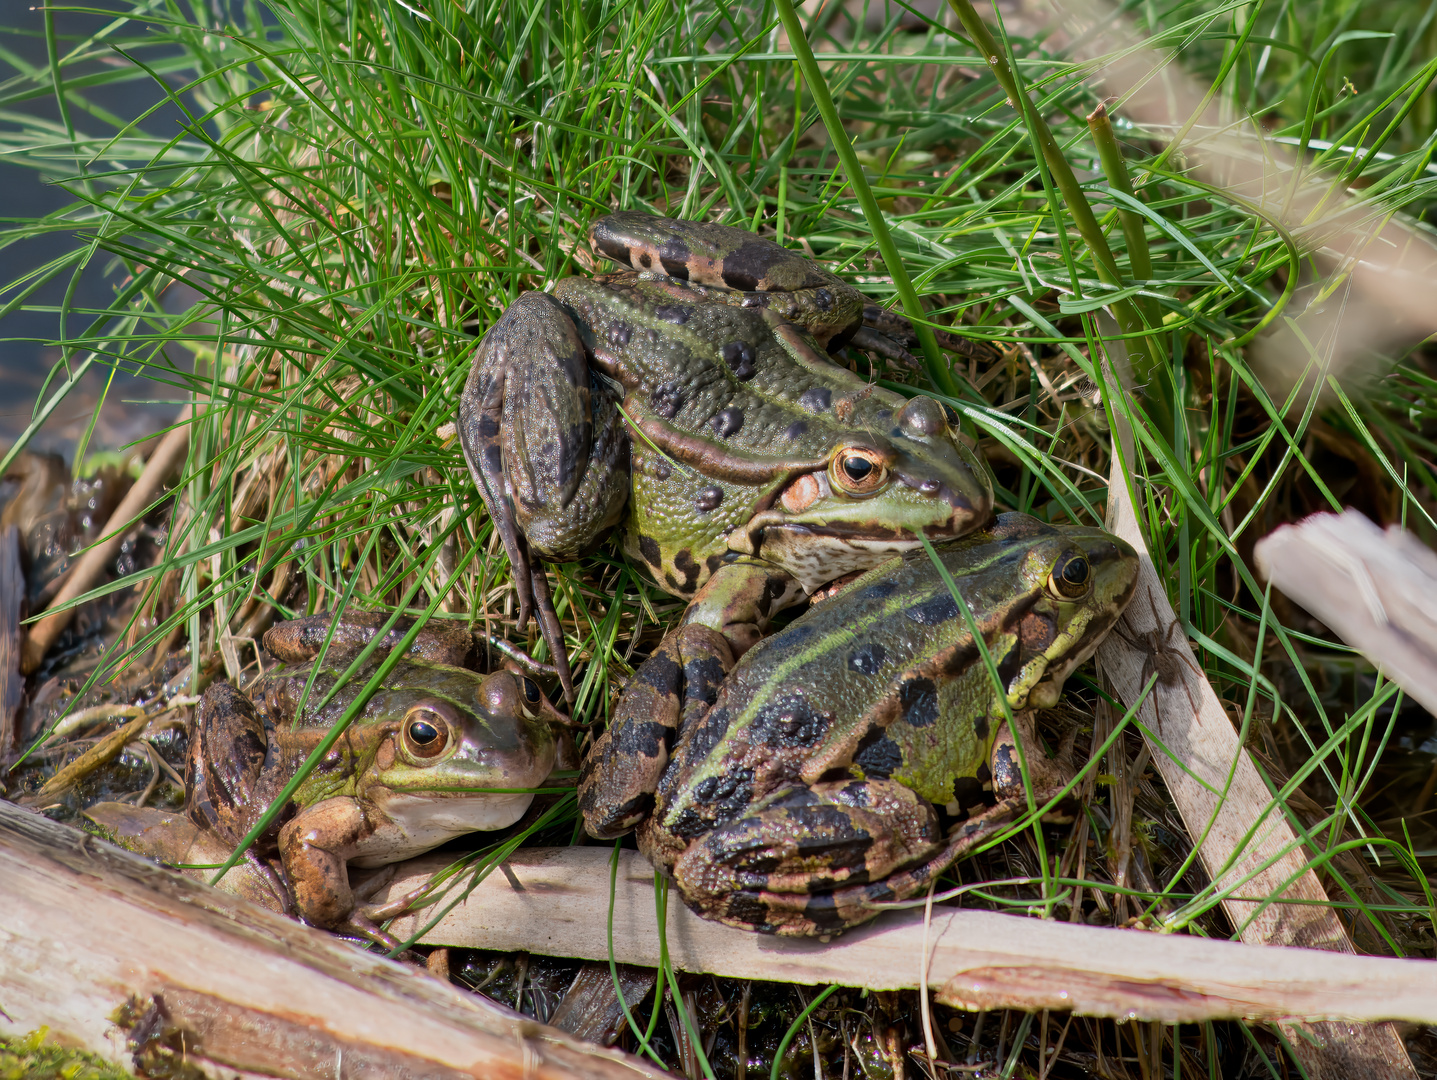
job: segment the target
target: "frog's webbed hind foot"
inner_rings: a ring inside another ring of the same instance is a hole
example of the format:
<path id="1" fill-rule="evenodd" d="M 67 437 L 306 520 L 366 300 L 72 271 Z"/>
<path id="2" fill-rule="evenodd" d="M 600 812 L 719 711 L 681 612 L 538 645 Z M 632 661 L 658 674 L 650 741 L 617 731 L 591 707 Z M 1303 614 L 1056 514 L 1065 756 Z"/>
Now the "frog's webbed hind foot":
<path id="1" fill-rule="evenodd" d="M 584 763 L 578 786 L 578 804 L 588 832 L 597 839 L 623 836 L 647 817 L 655 803 L 655 793 L 683 721 L 691 719 L 715 700 L 719 686 L 734 664 L 733 651 L 724 635 L 708 627 L 690 622 L 668 636 L 637 670 L 616 704 L 615 719 L 593 745 Z"/>

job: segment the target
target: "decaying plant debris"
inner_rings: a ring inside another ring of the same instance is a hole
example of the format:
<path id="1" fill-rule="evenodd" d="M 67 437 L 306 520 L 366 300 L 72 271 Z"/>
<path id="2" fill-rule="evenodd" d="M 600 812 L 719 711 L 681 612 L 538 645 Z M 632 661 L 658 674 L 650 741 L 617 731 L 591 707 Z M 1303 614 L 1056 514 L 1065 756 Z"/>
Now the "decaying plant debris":
<path id="1" fill-rule="evenodd" d="M 752 226 L 829 261 L 883 302 L 895 292 L 857 207 L 840 188 L 827 135 L 763 12 L 656 7 L 551 23 L 540 4 L 451 9 L 416 20 L 388 11 L 276 3 L 284 25 L 257 23 L 229 36 L 130 24 L 119 34 L 136 57 L 169 47 L 210 77 L 176 95 L 221 133 L 181 135 L 174 169 L 149 169 L 156 147 L 130 132 L 76 135 L 82 161 L 103 150 L 115 172 L 95 180 L 67 224 L 123 261 L 114 319 L 74 342 L 56 394 L 93 363 L 140 362 L 190 404 L 189 452 L 165 499 L 126 538 L 104 599 L 85 605 L 27 685 L 26 704 L 2 726 L 5 795 L 68 821 L 99 796 L 175 808 L 187 713 L 208 681 L 253 676 L 259 635 L 277 616 L 350 604 L 456 620 L 543 656 L 534 628 L 518 633 L 507 566 L 455 446 L 452 417 L 474 340 L 516 293 L 589 268 L 580 240 L 591 215 L 619 203 Z M 1419 350 L 1366 390 L 1301 382 L 1290 401 L 1274 401 L 1248 366 L 1243 338 L 1276 309 L 1326 301 L 1296 235 L 1161 159 L 1170 132 L 1118 126 L 1152 252 L 1151 277 L 1131 288 L 1166 321 L 1156 339 L 1171 362 L 1140 400 L 1103 391 L 1094 311 L 1109 300 L 1013 112 L 953 20 L 906 32 L 894 16 L 867 30 L 862 8 L 827 6 L 811 30 L 828 82 L 930 313 L 995 346 L 994 360 L 964 360 L 943 376 L 994 472 L 1002 502 L 1053 520 L 1102 521 L 1114 409 L 1145 434 L 1133 463 L 1136 512 L 1179 620 L 1141 641 L 1159 658 L 1184 639 L 1304 844 L 1302 848 L 1359 951 L 1432 959 L 1430 810 L 1437 781 L 1432 722 L 1280 595 L 1255 593 L 1243 579 L 1254 542 L 1277 524 L 1344 504 L 1433 538 L 1432 356 Z M 655 1057 L 681 1073 L 858 1076 L 982 1073 L 1045 1076 L 1281 1075 L 1294 1069 L 1279 1029 L 1255 1023 L 1117 1024 L 1055 1012 L 964 1014 L 906 992 L 836 992 L 679 973 L 675 993 L 635 1003 Z M 1089 924 L 1178 929 L 1221 938 L 1235 934 L 1154 763 L 1158 753 L 1094 680 L 1074 679 L 1061 706 L 1040 719 L 1049 749 L 1079 769 L 1083 813 L 1071 827 L 1037 826 L 953 868 L 965 904 Z M 1425 212 L 1422 147 L 1431 127 L 1430 69 L 1411 50 L 1431 28 L 1396 5 L 1365 5 L 1362 25 L 1397 30 L 1397 43 L 1343 41 L 1343 85 L 1321 62 L 1352 9 L 1335 0 L 1305 7 L 1300 26 L 1189 2 L 1147 28 L 1206 81 L 1218 78 L 1379 212 Z M 680 609 L 608 547 L 556 575 L 556 595 L 576 670 L 576 720 L 600 723 L 615 690 Z M 59 590 L 56 561 L 95 537 L 127 474 L 99 472 L 74 494 L 63 467 L 6 452 L 3 526 L 16 523 L 30 616 Z M 595 977 L 577 962 L 417 946 L 408 958 L 544 1021 Z M 1044 10 L 1004 6 L 1006 35 L 1033 101 L 1082 176 L 1099 171 L 1085 123 L 1096 92 L 1054 65 Z M 117 754 L 63 789 L 42 787 L 110 736 Z M 167 313 L 156 297 L 180 278 L 202 290 L 194 309 Z M 1418 1072 L 1432 1075 L 1437 1045 L 1425 1029 L 1404 1032 Z M 522 835 L 524 844 L 568 845 L 576 837 L 572 817 Z M 1292 51 L 1234 44 L 1243 35 L 1294 35 Z M 1381 155 L 1342 149 L 1390 125 Z M 627 1021 L 590 1026 L 636 1050 Z M 925 385 L 856 356 L 856 372 Z M 1114 202 L 1096 180 L 1085 185 L 1101 217 Z M 27 159 L 69 177 L 76 157 Z M 90 722 L 36 744 L 55 720 Z M 1132 256 L 1115 226 L 1108 238 L 1122 267 Z M 65 61 L 78 74 L 94 63 L 82 48 Z M 1153 424 L 1162 394 L 1183 406 Z"/>

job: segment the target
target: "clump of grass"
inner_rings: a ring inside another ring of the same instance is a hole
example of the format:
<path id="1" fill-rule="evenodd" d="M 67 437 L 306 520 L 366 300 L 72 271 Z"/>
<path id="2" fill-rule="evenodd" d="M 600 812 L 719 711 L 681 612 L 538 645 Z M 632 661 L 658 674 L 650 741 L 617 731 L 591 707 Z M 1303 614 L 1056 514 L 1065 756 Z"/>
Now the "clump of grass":
<path id="1" fill-rule="evenodd" d="M 906 8 L 875 3 L 800 12 L 833 112 L 789 51 L 777 8 L 680 3 L 293 4 L 205 6 L 143 0 L 76 39 L 48 30 L 52 64 L 35 70 L 0 52 L 14 72 L 0 87 L 0 147 L 71 192 L 71 207 L 0 238 L 55 236 L 59 253 L 0 292 L 0 313 L 102 261 L 116 284 L 105 311 L 61 310 L 60 359 L 35 410 L 35 431 L 91 366 L 141 371 L 194 408 L 190 456 L 176 491 L 164 559 L 103 588 L 143 590 L 129 637 L 114 644 L 91 681 L 153 651 L 188 645 L 195 689 L 223 668 L 238 678 L 267 618 L 354 605 L 465 622 L 544 656 L 535 628 L 518 629 L 509 569 L 466 470 L 451 426 L 477 337 L 520 292 L 596 268 L 581 239 L 594 216 L 629 207 L 744 226 L 812 252 L 870 294 L 995 346 L 998 361 L 939 362 L 901 384 L 944 395 L 988 456 L 1001 504 L 1053 521 L 1101 523 L 1114 413 L 1148 433 L 1135 475 L 1150 548 L 1213 685 L 1237 702 L 1256 686 L 1257 737 L 1274 778 L 1302 767 L 1306 779 L 1284 806 L 1310 829 L 1313 857 L 1360 837 L 1322 869 L 1369 949 L 1431 957 L 1431 754 L 1419 753 L 1395 692 L 1278 598 L 1268 609 L 1244 564 L 1257 536 L 1308 511 L 1354 504 L 1382 522 L 1405 518 L 1432 538 L 1434 374 L 1426 351 L 1399 358 L 1388 375 L 1330 404 L 1306 384 L 1279 401 L 1254 374 L 1243 342 L 1323 270 L 1296 240 L 1242 202 L 1196 180 L 1164 152 L 1166 133 L 1116 124 L 1138 203 L 1113 198 L 1085 119 L 1100 98 L 1050 28 L 1019 14 L 998 35 L 1033 111 L 1021 116 L 949 13 L 902 30 Z M 1188 69 L 1322 167 L 1341 171 L 1375 210 L 1426 219 L 1432 202 L 1434 6 L 1326 0 L 1300 6 L 1179 1 L 1164 9 L 1132 4 L 1126 14 Z M 1100 922 L 1189 907 L 1195 930 L 1230 935 L 1186 859 L 1190 848 L 1137 740 L 1121 735 L 1082 783 L 1087 813 L 1060 847 L 1058 874 L 1020 842 L 954 872 L 1060 882 L 1050 913 Z M 555 571 L 557 604 L 578 675 L 577 720 L 602 723 L 615 687 L 680 610 L 610 547 Z M 1150 1039 L 1084 1020 L 1066 1037 L 1064 1067 L 1079 1073 L 1095 1047 L 1222 1075 L 1265 1075 L 1277 1044 L 1259 1027 L 1153 1027 Z M 1099 308 L 1130 299 L 1144 322 L 1153 389 L 1145 402 L 1104 393 L 1093 359 Z M 956 1055 L 999 1053 L 1001 1070 L 1050 1071 L 1048 1023 L 1006 1014 L 955 1033 Z M 1098 263 L 1028 129 L 1043 117 L 1105 233 L 1119 277 Z M 144 79 L 185 121 L 163 140 L 106 111 L 106 87 Z M 1079 764 L 1108 737 L 1092 690 L 1070 694 L 1067 745 Z M 988 902 L 1026 908 L 1034 894 L 993 889 Z M 59 105 L 59 122 L 37 120 L 30 105 L 47 94 Z M 855 196 L 854 165 L 862 166 L 872 203 Z M 878 211 L 891 238 L 880 251 L 870 221 Z M 891 380 L 855 355 L 854 370 Z"/>

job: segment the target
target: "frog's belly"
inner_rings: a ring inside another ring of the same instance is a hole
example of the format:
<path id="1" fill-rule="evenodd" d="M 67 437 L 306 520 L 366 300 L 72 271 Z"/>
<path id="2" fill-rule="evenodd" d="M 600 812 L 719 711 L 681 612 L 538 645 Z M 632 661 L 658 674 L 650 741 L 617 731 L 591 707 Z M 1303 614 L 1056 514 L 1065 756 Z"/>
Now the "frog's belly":
<path id="1" fill-rule="evenodd" d="M 392 794 L 377 807 L 381 814 L 371 835 L 361 842 L 356 853 L 349 860 L 350 864 L 361 868 L 378 867 L 423 853 L 458 836 L 473 832 L 506 828 L 519 820 L 532 802 L 533 793 L 516 793 L 445 797 Z"/>

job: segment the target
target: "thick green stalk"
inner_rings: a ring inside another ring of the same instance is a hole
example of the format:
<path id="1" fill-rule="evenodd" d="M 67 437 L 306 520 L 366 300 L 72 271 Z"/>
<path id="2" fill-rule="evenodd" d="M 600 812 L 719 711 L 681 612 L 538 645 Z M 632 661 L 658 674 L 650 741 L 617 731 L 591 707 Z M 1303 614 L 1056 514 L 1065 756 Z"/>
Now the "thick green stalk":
<path id="1" fill-rule="evenodd" d="M 1100 103 L 1087 120 L 1106 178 L 1113 189 L 1131 198 L 1137 199 L 1105 105 Z M 1138 280 L 1152 280 L 1152 264 L 1141 215 L 1120 205 L 1116 211 L 1126 240 L 1131 276 Z M 1158 313 L 1148 297 L 1138 301 L 1150 327 L 1159 325 Z"/>
<path id="2" fill-rule="evenodd" d="M 968 0 L 948 0 L 964 28 L 982 53 L 1013 108 L 1021 113 L 1042 154 L 1054 183 L 1062 195 L 1079 233 L 1092 252 L 1094 265 L 1099 280 L 1115 288 L 1123 286 L 1117 263 L 1078 181 L 1046 123 L 1033 107 L 1026 95 L 1020 92 L 1016 78 L 1006 56 Z M 1137 308 L 1130 301 L 1122 300 L 1111 305 L 1114 316 L 1125 334 L 1141 341 L 1147 363 L 1137 362 L 1135 375 L 1139 383 L 1147 382 L 1154 369 L 1162 369 L 1167 361 L 1158 339 L 1152 335 L 1142 336 L 1147 329 Z"/>
<path id="3" fill-rule="evenodd" d="M 924 356 L 926 371 L 934 384 L 943 394 L 958 397 L 959 388 L 940 352 L 932 329 L 923 321 L 926 316 L 876 199 L 868 185 L 861 166 L 806 39 L 801 23 L 790 0 L 775 0 L 777 12 L 785 28 L 797 61 L 857 200 L 865 216 L 907 316 L 912 322 Z"/>

